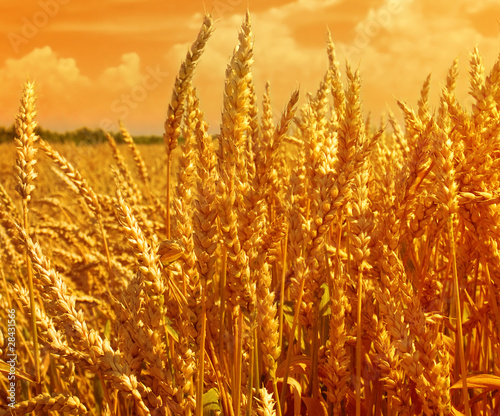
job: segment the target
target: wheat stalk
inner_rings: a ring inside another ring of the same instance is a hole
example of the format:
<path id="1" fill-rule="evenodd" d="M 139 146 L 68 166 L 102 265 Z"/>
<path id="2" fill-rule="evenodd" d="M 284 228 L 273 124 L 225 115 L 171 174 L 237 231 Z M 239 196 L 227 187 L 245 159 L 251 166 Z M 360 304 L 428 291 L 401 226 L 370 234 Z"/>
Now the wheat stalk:
<path id="1" fill-rule="evenodd" d="M 29 202 L 31 198 L 31 193 L 35 188 L 33 182 L 37 175 L 34 170 L 36 150 L 34 144 L 37 139 L 35 131 L 36 123 L 34 119 L 36 115 L 35 102 L 34 83 L 30 83 L 28 79 L 24 86 L 18 115 L 16 118 L 16 144 L 17 148 L 16 169 L 19 183 L 16 188 L 22 199 L 23 205 L 22 216 L 23 222 L 22 222 L 25 232 L 29 233 L 30 227 L 29 216 Z M 39 386 L 41 382 L 39 350 L 36 319 L 36 309 L 33 282 L 33 275 L 32 266 L 27 251 L 25 253 L 28 275 L 28 284 L 30 296 L 31 319 L 31 328 L 33 340 L 35 359 L 35 369 L 36 381 Z M 39 393 L 41 388 L 37 388 Z"/>

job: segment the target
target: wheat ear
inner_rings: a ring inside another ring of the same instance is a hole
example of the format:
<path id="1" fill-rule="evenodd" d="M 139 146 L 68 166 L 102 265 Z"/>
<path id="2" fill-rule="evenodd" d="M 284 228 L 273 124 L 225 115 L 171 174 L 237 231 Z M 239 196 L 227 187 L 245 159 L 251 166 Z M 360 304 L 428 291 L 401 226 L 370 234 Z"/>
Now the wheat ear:
<path id="1" fill-rule="evenodd" d="M 105 251 L 107 260 L 109 273 L 112 274 L 111 259 L 107 239 L 102 219 L 102 208 L 97 196 L 92 188 L 88 184 L 86 180 L 82 176 L 67 160 L 51 147 L 48 143 L 41 139 L 39 141 L 40 146 L 51 160 L 64 172 L 66 176 L 74 186 L 74 188 L 83 198 L 91 212 L 97 217 Z"/>
<path id="2" fill-rule="evenodd" d="M 38 138 L 34 130 L 37 124 L 34 118 L 36 115 L 35 102 L 34 83 L 27 81 L 24 86 L 22 94 L 21 103 L 15 124 L 16 130 L 16 144 L 17 150 L 16 167 L 19 183 L 16 189 L 22 198 L 23 216 L 23 226 L 26 233 L 29 234 L 29 202 L 31 198 L 31 194 L 35 187 L 33 182 L 37 175 L 34 170 L 36 150 L 34 143 Z M 31 327 L 35 352 L 35 368 L 37 385 L 41 382 L 38 341 L 36 319 L 36 309 L 33 282 L 33 271 L 27 248 L 25 250 L 26 263 L 28 274 L 28 283 L 30 296 L 31 320 L 32 318 Z M 38 386 L 37 389 L 41 391 Z"/>
<path id="3" fill-rule="evenodd" d="M 133 138 L 121 120 L 120 120 L 119 124 L 122 137 L 125 142 L 128 146 L 131 152 L 135 162 L 137 170 L 142 181 L 144 185 L 146 196 L 151 207 L 153 203 L 150 187 L 150 179 L 148 171 L 146 165 L 142 156 Z"/>
<path id="4" fill-rule="evenodd" d="M 167 112 L 167 117 L 164 125 L 165 131 L 163 136 L 167 155 L 167 199 L 166 203 L 167 213 L 166 224 L 167 238 L 170 239 L 170 175 L 172 159 L 172 151 L 177 147 L 181 121 L 184 111 L 184 102 L 195 67 L 213 30 L 213 20 L 211 16 L 207 14 L 204 19 L 201 29 L 196 40 L 193 44 L 188 52 L 185 60 L 182 64 L 176 79 L 170 103 Z"/>
<path id="5" fill-rule="evenodd" d="M 88 414 L 87 408 L 83 405 L 78 397 L 65 394 L 58 394 L 50 395 L 46 393 L 43 393 L 31 399 L 19 403 L 14 407 L 0 413 L 0 416 L 15 415 L 22 415 L 33 412 L 40 412 L 57 411 L 63 413 L 68 413 L 72 415 L 84 415 Z"/>

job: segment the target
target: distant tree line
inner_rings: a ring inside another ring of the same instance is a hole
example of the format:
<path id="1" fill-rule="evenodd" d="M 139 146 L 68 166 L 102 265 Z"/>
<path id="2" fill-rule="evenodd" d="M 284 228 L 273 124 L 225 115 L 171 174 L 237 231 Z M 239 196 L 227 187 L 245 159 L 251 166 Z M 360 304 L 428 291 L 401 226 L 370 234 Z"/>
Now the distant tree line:
<path id="1" fill-rule="evenodd" d="M 76 130 L 64 132 L 64 133 L 48 130 L 38 126 L 34 131 L 47 142 L 73 142 L 77 144 L 89 145 L 106 142 L 107 141 L 104 130 L 100 129 L 90 129 L 86 127 L 83 127 Z M 0 126 L 0 143 L 9 142 L 13 142 L 14 138 L 16 134 L 14 125 L 7 127 Z M 134 141 L 138 144 L 149 144 L 162 143 L 163 139 L 161 136 L 153 135 L 143 135 L 137 136 L 133 135 Z M 124 143 L 120 132 L 113 132 L 115 133 L 110 133 L 118 143 Z"/>

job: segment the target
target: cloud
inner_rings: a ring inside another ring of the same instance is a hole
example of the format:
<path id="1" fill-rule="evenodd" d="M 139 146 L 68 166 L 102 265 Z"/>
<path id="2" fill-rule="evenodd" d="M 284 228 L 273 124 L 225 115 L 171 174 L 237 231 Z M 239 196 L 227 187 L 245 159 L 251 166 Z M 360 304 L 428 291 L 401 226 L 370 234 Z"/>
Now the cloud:
<path id="1" fill-rule="evenodd" d="M 477 44 L 485 62 L 486 73 L 488 73 L 498 53 L 498 39 L 483 34 L 470 22 L 462 6 L 464 2 L 455 3 L 448 13 L 443 12 L 444 3 L 427 1 L 410 3 L 391 19 L 390 23 L 384 27 L 362 48 L 352 58 L 353 63 L 359 64 L 362 75 L 362 93 L 365 103 L 365 109 L 373 110 L 374 115 L 383 112 L 387 104 L 397 115 L 399 111 L 396 105 L 396 98 L 401 99 L 415 107 L 425 77 L 432 72 L 430 97 L 431 107 L 436 108 L 439 104 L 439 97 L 448 70 L 454 59 L 459 58 L 459 77 L 457 83 L 457 98 L 466 108 L 470 108 L 472 99 L 468 93 L 469 89 L 468 63 L 471 52 Z"/>
<path id="2" fill-rule="evenodd" d="M 73 58 L 61 58 L 56 55 L 48 45 L 42 48 L 36 48 L 28 54 L 18 59 L 10 58 L 6 60 L 4 67 L 0 69 L 0 77 L 3 85 L 9 85 L 2 81 L 9 83 L 16 82 L 23 82 L 27 75 L 29 75 L 38 80 L 40 84 L 57 93 L 65 89 L 68 85 L 79 86 L 89 86 L 90 80 L 81 74 Z"/>
<path id="3" fill-rule="evenodd" d="M 460 77 L 457 84 L 459 98 L 467 101 L 469 53 L 477 43 L 485 61 L 486 73 L 491 68 L 498 53 L 498 35 L 495 31 L 497 0 L 472 3 L 468 0 L 458 0 L 452 3 L 435 0 L 361 0 L 355 4 L 344 0 L 313 1 L 297 0 L 279 4 L 270 2 L 251 14 L 255 42 L 253 71 L 259 107 L 265 83 L 270 80 L 273 106 L 277 116 L 293 90 L 300 86 L 302 104 L 308 91 L 315 92 L 327 68 L 326 39 L 327 26 L 331 27 L 342 72 L 346 58 L 350 59 L 353 67 L 359 66 L 362 77 L 362 95 L 365 110 L 371 110 L 375 118 L 389 105 L 396 113 L 395 96 L 415 105 L 423 82 L 428 73 L 432 71 L 431 100 L 435 106 L 448 69 L 455 57 L 460 56 Z M 76 128 L 82 125 L 96 126 L 104 117 L 115 122 L 119 115 L 127 114 L 127 124 L 135 126 L 143 132 L 157 131 L 157 127 L 162 125 L 176 74 L 202 23 L 203 17 L 197 10 L 190 13 L 190 17 L 176 23 L 177 33 L 173 38 L 162 32 L 162 24 L 156 16 L 151 27 L 160 33 L 152 50 L 146 50 L 137 32 L 142 30 L 147 33 L 143 20 L 126 34 L 123 15 L 110 26 L 99 26 L 106 20 L 97 18 L 93 34 L 103 29 L 122 32 L 119 37 L 103 37 L 103 45 L 110 41 L 117 54 L 96 59 L 91 52 L 85 64 L 84 54 L 66 47 L 66 57 L 47 46 L 32 50 L 24 56 L 8 59 L 0 67 L 0 100 L 8 104 L 7 112 L 0 114 L 0 124 L 10 124 L 17 109 L 21 86 L 28 74 L 37 81 L 41 122 L 51 128 L 61 128 L 61 122 Z M 216 20 L 216 28 L 195 71 L 194 82 L 199 94 L 202 107 L 213 132 L 219 127 L 225 71 L 238 40 L 238 31 L 245 15 L 240 7 L 235 7 Z M 167 26 L 177 17 L 173 13 L 168 19 Z M 479 22 L 482 16 L 489 17 L 485 24 Z M 50 29 L 58 31 L 59 20 Z M 80 24 L 90 24 L 82 18 Z M 162 56 L 157 50 L 167 50 Z M 61 20 L 60 25 L 70 24 Z"/>
<path id="4" fill-rule="evenodd" d="M 163 88 L 163 83 L 169 75 L 161 66 L 145 66 L 144 71 L 141 70 L 141 61 L 139 55 L 133 52 L 123 54 L 119 64 L 105 68 L 98 74 L 92 78 L 82 74 L 75 59 L 58 56 L 49 46 L 35 49 L 26 55 L 17 59 L 11 58 L 6 60 L 4 65 L 0 68 L 0 83 L 5 86 L 0 91 L 0 101 L 6 103 L 7 111 L 0 113 L 0 124 L 9 125 L 13 123 L 17 109 L 22 85 L 28 76 L 35 81 L 35 87 L 38 98 L 37 103 L 39 124 L 47 128 L 68 129 L 84 126 L 98 127 L 103 119 L 109 120 L 108 124 L 115 128 L 117 119 L 131 116 L 151 124 L 151 115 L 157 117 L 158 125 L 162 124 L 164 102 L 158 105 L 161 96 L 168 87 Z"/>
<path id="5" fill-rule="evenodd" d="M 324 10 L 334 5 L 342 3 L 342 0 L 296 0 L 296 1 L 285 5 L 280 7 L 276 7 L 269 10 L 272 15 L 276 17 L 281 17 L 282 20 L 291 15 L 297 15 L 307 11 L 316 13 L 320 13 Z"/>
<path id="6" fill-rule="evenodd" d="M 140 58 L 138 54 L 134 52 L 122 54 L 121 62 L 118 66 L 106 68 L 101 74 L 98 81 L 102 86 L 106 86 L 111 90 L 117 91 L 126 88 L 131 88 L 135 85 L 141 82 L 143 75 L 141 74 L 140 63 Z"/>

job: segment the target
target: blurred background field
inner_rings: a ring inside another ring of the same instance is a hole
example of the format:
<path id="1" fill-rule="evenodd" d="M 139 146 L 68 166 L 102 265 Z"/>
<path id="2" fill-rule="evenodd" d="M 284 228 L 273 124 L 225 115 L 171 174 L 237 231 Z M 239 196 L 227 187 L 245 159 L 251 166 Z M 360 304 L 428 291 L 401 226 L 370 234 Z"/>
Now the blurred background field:
<path id="1" fill-rule="evenodd" d="M 113 193 L 115 188 L 110 167 L 116 165 L 109 144 L 105 143 L 86 145 L 77 145 L 73 143 L 51 143 L 56 150 L 67 158 L 70 163 L 86 178 L 91 186 L 96 192 L 105 194 Z M 165 154 L 164 144 L 137 144 L 139 149 L 149 169 L 152 179 L 151 184 L 152 190 L 160 196 L 164 193 L 166 181 Z M 39 152 L 39 160 L 36 168 L 41 172 L 37 179 L 37 188 L 34 192 L 35 201 L 41 195 L 61 194 L 56 190 L 60 187 L 64 188 L 63 184 L 51 168 L 52 162 L 45 156 L 43 152 Z M 0 143 L 0 181 L 11 195 L 15 195 L 16 178 L 13 174 L 13 167 L 15 160 L 15 144 L 11 143 Z M 122 144 L 118 146 L 129 166 L 134 166 L 133 158 L 126 145 Z M 137 172 L 130 170 L 137 180 Z M 175 153 L 179 154 L 181 149 L 177 149 Z"/>

